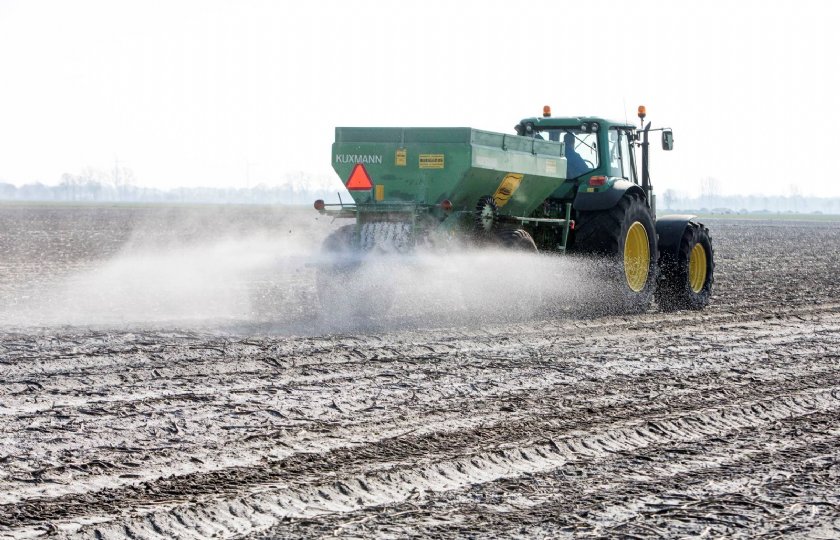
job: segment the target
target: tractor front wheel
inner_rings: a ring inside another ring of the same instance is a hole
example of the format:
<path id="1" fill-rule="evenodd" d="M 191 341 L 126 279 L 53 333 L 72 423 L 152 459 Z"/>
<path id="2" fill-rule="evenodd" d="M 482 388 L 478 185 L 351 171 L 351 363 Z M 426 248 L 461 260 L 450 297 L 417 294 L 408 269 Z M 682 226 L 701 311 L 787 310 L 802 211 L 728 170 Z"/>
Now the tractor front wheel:
<path id="1" fill-rule="evenodd" d="M 708 228 L 699 223 L 689 222 L 680 241 L 679 249 L 676 256 L 663 254 L 660 264 L 662 273 L 656 296 L 660 308 L 666 311 L 685 309 L 699 310 L 705 307 L 710 300 L 714 278 L 714 252 Z"/>

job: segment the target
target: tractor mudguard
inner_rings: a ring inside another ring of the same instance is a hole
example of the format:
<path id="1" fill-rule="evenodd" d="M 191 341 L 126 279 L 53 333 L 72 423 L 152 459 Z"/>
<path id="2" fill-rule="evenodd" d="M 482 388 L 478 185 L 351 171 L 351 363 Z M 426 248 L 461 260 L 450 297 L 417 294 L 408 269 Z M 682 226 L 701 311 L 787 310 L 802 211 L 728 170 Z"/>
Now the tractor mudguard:
<path id="1" fill-rule="evenodd" d="M 659 240 L 658 244 L 660 257 L 665 255 L 675 261 L 679 255 L 680 243 L 688 223 L 697 217 L 693 215 L 667 215 L 656 219 L 656 230 Z"/>
<path id="2" fill-rule="evenodd" d="M 625 179 L 620 179 L 615 181 L 609 190 L 601 192 L 588 192 L 579 190 L 573 202 L 573 209 L 580 211 L 591 211 L 606 210 L 614 207 L 627 192 L 635 192 L 639 194 L 644 201 L 646 198 L 644 192 L 639 186 Z"/>

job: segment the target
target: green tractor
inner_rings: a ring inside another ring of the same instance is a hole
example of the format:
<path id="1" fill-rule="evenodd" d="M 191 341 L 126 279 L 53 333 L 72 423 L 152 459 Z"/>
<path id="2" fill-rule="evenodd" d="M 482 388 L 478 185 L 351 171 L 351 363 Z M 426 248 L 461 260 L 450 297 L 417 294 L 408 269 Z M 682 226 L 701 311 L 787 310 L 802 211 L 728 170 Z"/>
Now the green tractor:
<path id="1" fill-rule="evenodd" d="M 649 132 L 660 131 L 663 150 L 672 150 L 674 138 L 670 128 L 651 129 L 643 107 L 639 107 L 640 127 L 597 117 L 553 117 L 547 105 L 541 117 L 525 118 L 515 126 L 516 134 L 495 133 L 469 128 L 368 128 L 338 127 L 332 150 L 332 165 L 353 198 L 353 203 L 325 204 L 323 200 L 315 201 L 315 209 L 324 214 L 355 220 L 324 240 L 325 261 L 318 266 L 318 294 L 324 304 L 334 302 L 337 282 L 354 273 L 364 259 L 375 253 L 407 255 L 422 247 L 441 248 L 456 243 L 558 254 L 577 254 L 602 263 L 600 277 L 616 311 L 637 312 L 646 310 L 655 296 L 661 309 L 701 309 L 709 303 L 714 279 L 714 254 L 708 229 L 691 215 L 656 216 L 655 198 L 649 175 Z M 392 300 L 393 292 L 382 286 L 355 289 L 365 300 L 358 305 L 377 305 L 380 311 Z M 637 147 L 641 150 L 641 165 L 637 167 Z"/>

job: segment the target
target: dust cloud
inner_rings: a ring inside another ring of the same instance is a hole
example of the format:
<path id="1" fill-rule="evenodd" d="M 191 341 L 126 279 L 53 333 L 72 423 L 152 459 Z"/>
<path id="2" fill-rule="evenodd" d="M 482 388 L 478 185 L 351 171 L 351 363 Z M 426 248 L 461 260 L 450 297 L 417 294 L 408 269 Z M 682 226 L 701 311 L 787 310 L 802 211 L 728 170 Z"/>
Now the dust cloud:
<path id="1" fill-rule="evenodd" d="M 353 263 L 351 272 L 327 272 L 335 261 L 321 254 L 323 240 L 345 221 L 320 220 L 296 210 L 289 216 L 232 221 L 229 215 L 215 217 L 187 212 L 136 221 L 118 251 L 98 257 L 75 253 L 84 263 L 72 264 L 45 257 L 36 263 L 50 267 L 46 275 L 20 276 L 14 301 L 6 301 L 0 312 L 0 324 L 7 327 L 53 327 L 57 326 L 190 328 L 251 333 L 314 334 L 353 331 L 383 331 L 397 328 L 518 321 L 567 311 L 599 293 L 584 262 L 568 257 L 515 253 L 498 249 L 456 247 L 404 256 L 367 256 Z"/>
<path id="2" fill-rule="evenodd" d="M 463 252 L 432 252 L 406 256 L 369 257 L 359 263 L 352 275 L 338 274 L 331 277 L 345 286 L 344 295 L 332 301 L 324 301 L 322 316 L 334 325 L 350 321 L 362 325 L 366 316 L 371 320 L 383 316 L 395 324 L 413 321 L 425 326 L 436 324 L 515 322 L 568 311 L 582 302 L 590 301 L 599 295 L 596 284 L 591 279 L 588 263 L 573 258 L 550 255 L 517 253 L 500 249 L 474 249 Z"/>

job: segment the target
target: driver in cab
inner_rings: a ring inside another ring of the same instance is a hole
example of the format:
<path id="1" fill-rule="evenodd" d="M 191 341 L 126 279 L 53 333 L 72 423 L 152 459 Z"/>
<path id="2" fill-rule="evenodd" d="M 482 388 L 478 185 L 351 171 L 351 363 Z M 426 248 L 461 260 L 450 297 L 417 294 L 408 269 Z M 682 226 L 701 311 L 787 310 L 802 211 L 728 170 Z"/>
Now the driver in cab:
<path id="1" fill-rule="evenodd" d="M 575 135 L 571 132 L 566 132 L 563 137 L 563 141 L 565 145 L 565 154 L 567 161 L 567 178 L 575 178 L 585 173 L 591 169 L 577 152 L 575 149 Z"/>

